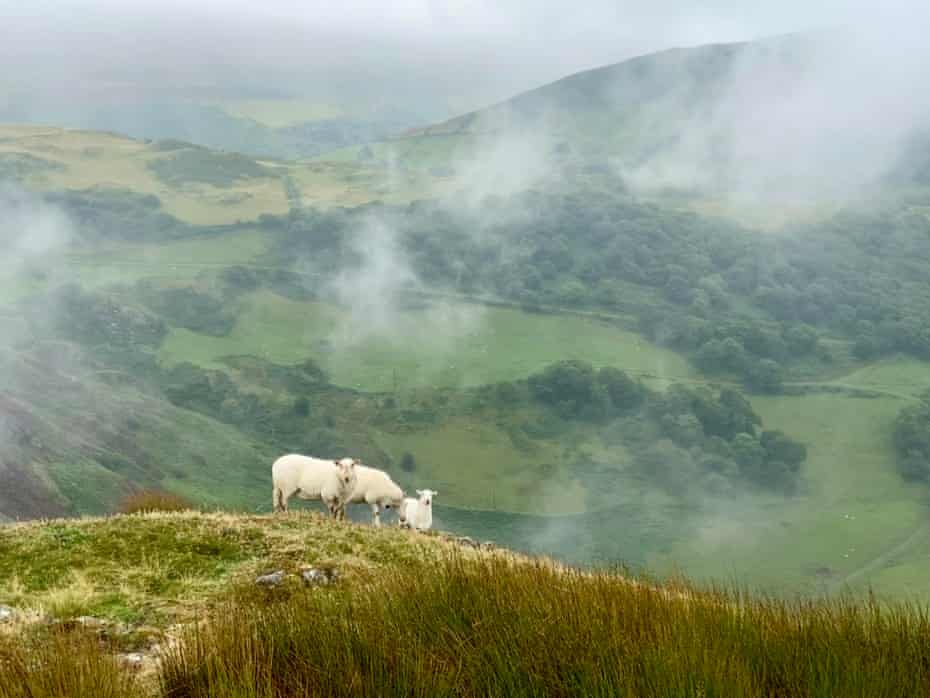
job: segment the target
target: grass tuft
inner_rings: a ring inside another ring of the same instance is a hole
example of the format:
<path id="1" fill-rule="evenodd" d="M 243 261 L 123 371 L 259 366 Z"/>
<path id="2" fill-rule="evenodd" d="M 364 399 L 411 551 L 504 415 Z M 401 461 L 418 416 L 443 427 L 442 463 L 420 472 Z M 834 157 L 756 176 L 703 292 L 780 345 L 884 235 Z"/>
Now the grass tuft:
<path id="1" fill-rule="evenodd" d="M 89 698 L 130 698 L 143 695 L 140 684 L 132 673 L 121 667 L 117 656 L 101 647 L 98 639 L 89 634 L 76 632 L 56 632 L 40 638 L 21 637 L 14 640 L 0 640 L 0 698 Z"/>
<path id="2" fill-rule="evenodd" d="M 176 512 L 192 510 L 198 508 L 191 501 L 182 496 L 164 491 L 147 489 L 135 492 L 124 498 L 119 507 L 119 513 L 126 514 L 162 512 Z"/>

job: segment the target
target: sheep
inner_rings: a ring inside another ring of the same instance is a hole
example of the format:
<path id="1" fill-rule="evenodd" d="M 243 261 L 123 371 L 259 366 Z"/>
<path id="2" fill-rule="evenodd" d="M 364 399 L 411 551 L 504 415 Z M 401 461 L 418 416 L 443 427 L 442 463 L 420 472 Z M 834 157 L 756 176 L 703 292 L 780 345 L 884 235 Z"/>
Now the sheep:
<path id="1" fill-rule="evenodd" d="M 399 507 L 403 500 L 404 496 L 403 490 L 382 470 L 358 464 L 355 468 L 357 481 L 354 489 L 347 503 L 359 503 L 364 502 L 370 505 L 373 513 L 373 525 L 377 527 L 381 526 L 380 515 L 381 506 L 388 508 L 392 506 Z"/>
<path id="2" fill-rule="evenodd" d="M 399 526 L 412 528 L 420 531 L 428 531 L 432 525 L 432 498 L 436 496 L 438 492 L 427 489 L 416 491 L 419 498 L 405 498 L 399 509 Z"/>
<path id="3" fill-rule="evenodd" d="M 312 500 L 319 499 L 323 501 L 334 518 L 344 519 L 346 501 L 356 484 L 356 461 L 351 458 L 344 458 L 338 461 L 326 460 L 295 454 L 288 454 L 277 459 L 272 466 L 273 490 L 273 507 L 275 511 L 287 511 L 288 500 L 295 494 L 302 499 Z"/>

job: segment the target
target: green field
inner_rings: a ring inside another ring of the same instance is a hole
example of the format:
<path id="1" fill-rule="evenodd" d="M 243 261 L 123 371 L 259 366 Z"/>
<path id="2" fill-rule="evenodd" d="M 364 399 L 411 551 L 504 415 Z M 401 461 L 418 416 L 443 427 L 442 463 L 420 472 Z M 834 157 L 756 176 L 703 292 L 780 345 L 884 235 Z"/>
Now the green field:
<path id="1" fill-rule="evenodd" d="M 292 301 L 264 291 L 251 296 L 229 337 L 212 337 L 177 329 L 172 331 L 160 349 L 160 360 L 169 366 L 186 361 L 217 368 L 225 356 L 247 354 L 290 365 L 308 357 L 318 360 L 336 384 L 367 391 L 388 391 L 394 388 L 395 375 L 399 390 L 427 386 L 469 386 L 523 378 L 555 360 L 577 358 L 599 365 L 613 365 L 638 374 L 685 378 L 694 375 L 691 367 L 679 354 L 651 345 L 636 334 L 590 319 L 572 316 L 531 314 L 509 309 L 447 304 L 397 312 L 389 330 L 379 331 L 377 318 L 355 317 L 336 306 L 323 303 Z M 437 337 L 437 327 L 444 327 L 448 333 Z"/>
<path id="2" fill-rule="evenodd" d="M 249 262 L 261 256 L 268 248 L 268 234 L 257 229 L 224 233 L 220 236 L 205 236 L 155 244 L 131 243 L 111 244 L 72 252 L 67 260 L 74 265 L 85 266 L 97 265 L 114 267 L 143 265 L 160 266 L 194 264 L 201 266 L 224 266 Z"/>
<path id="3" fill-rule="evenodd" d="M 404 452 L 414 453 L 417 460 L 416 475 L 401 478 L 416 483 L 429 483 L 430 487 L 440 491 L 445 502 L 458 507 L 515 512 L 560 515 L 586 511 L 586 488 L 562 467 L 545 466 L 561 462 L 561 449 L 557 443 L 548 442 L 528 454 L 516 448 L 507 433 L 492 423 L 478 420 L 459 419 L 435 429 L 404 434 L 381 433 L 377 437 L 382 447 L 399 463 Z"/>
<path id="4" fill-rule="evenodd" d="M 796 498 L 747 497 L 738 502 L 709 502 L 695 532 L 686 536 L 666 555 L 655 557 L 656 566 L 678 565 L 692 575 L 718 578 L 729 575 L 754 584 L 815 592 L 840 590 L 850 576 L 908 537 L 927 522 L 926 495 L 921 487 L 906 484 L 895 471 L 891 435 L 893 421 L 903 402 L 892 397 L 867 399 L 838 395 L 812 395 L 801 397 L 756 397 L 751 401 L 767 427 L 779 429 L 808 444 L 809 457 L 803 468 L 805 487 Z M 863 591 L 872 579 L 872 575 L 855 576 L 850 584 Z M 930 599 L 930 588 L 925 583 L 909 590 Z M 901 588 L 875 587 L 883 593 L 909 591 Z"/>

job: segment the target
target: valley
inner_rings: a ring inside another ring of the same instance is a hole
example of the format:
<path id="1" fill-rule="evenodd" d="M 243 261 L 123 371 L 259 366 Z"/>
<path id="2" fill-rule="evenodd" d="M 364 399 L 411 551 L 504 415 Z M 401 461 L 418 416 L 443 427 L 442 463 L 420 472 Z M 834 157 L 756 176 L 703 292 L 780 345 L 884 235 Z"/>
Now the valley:
<path id="1" fill-rule="evenodd" d="M 354 455 L 395 472 L 405 488 L 437 488 L 436 520 L 449 530 L 584 564 L 626 564 L 783 593 L 821 594 L 872 589 L 880 596 L 930 598 L 927 581 L 927 478 L 901 475 L 924 451 L 900 444 L 898 416 L 930 395 L 930 243 L 925 178 L 889 182 L 850 205 L 831 195 L 794 204 L 727 193 L 728 171 L 713 171 L 712 182 L 641 184 L 654 152 L 665 153 L 681 109 L 716 115 L 728 71 L 746 48 L 738 45 L 669 52 L 573 76 L 495 107 L 422 129 L 295 157 L 249 155 L 171 139 L 133 139 L 113 133 L 23 125 L 0 126 L 0 175 L 31 198 L 27 207 L 59 213 L 68 232 L 46 249 L 32 250 L 29 220 L 8 233 L 15 254 L 0 269 L 0 383 L 4 402 L 0 416 L 0 517 L 106 514 L 136 485 L 163 488 L 205 505 L 255 512 L 270 509 L 268 467 L 285 450 Z M 286 105 L 245 99 L 222 108 L 276 127 L 339 116 L 312 103 Z"/>

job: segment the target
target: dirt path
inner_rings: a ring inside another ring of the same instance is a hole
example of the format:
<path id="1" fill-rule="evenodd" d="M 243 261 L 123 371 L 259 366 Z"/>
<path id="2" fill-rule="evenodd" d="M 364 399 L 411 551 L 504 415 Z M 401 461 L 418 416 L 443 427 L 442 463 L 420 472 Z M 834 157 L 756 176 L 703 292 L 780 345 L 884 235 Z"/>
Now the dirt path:
<path id="1" fill-rule="evenodd" d="M 930 522 L 926 522 L 915 530 L 903 541 L 891 548 L 861 567 L 848 574 L 842 579 L 832 584 L 829 588 L 830 593 L 839 591 L 844 587 L 869 574 L 880 569 L 896 556 L 904 552 L 923 536 L 930 536 Z"/>

